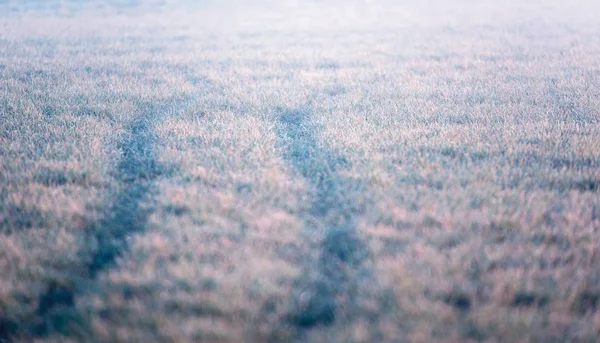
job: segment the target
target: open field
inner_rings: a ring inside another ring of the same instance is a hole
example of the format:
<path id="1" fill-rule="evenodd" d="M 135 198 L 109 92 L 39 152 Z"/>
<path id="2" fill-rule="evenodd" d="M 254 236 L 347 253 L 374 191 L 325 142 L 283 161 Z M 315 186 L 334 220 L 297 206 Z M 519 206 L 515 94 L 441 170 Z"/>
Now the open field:
<path id="1" fill-rule="evenodd" d="M 600 331 L 600 6 L 597 1 L 528 0 L 320 1 L 134 1 L 0 1 L 0 342 L 598 342 Z"/>

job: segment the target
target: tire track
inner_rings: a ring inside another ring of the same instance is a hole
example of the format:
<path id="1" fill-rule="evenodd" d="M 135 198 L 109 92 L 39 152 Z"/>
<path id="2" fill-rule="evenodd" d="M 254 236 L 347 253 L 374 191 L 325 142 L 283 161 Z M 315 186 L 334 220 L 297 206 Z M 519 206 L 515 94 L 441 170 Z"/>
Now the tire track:
<path id="1" fill-rule="evenodd" d="M 147 114 L 136 119 L 130 126 L 119 148 L 122 153 L 122 157 L 118 164 L 115 177 L 125 186 L 117 195 L 109 210 L 109 214 L 102 222 L 101 229 L 96 232 L 94 238 L 98 245 L 88 266 L 89 276 L 94 279 L 97 273 L 113 263 L 115 259 L 126 249 L 126 243 L 127 236 L 144 230 L 150 213 L 148 209 L 140 206 L 141 201 L 145 199 L 152 189 L 153 180 L 162 175 L 165 171 L 163 167 L 157 163 L 154 152 L 153 145 L 155 138 L 151 128 L 153 124 L 151 121 L 157 116 Z M 161 110 L 152 110 L 146 113 L 157 114 Z"/>
<path id="2" fill-rule="evenodd" d="M 336 156 L 330 151 L 320 148 L 309 123 L 310 111 L 305 109 L 280 110 L 279 121 L 281 126 L 279 137 L 284 148 L 284 158 L 295 167 L 313 187 L 313 191 L 307 213 L 303 216 L 306 229 L 319 237 L 317 245 L 309 248 L 317 250 L 316 255 L 309 251 L 302 262 L 305 268 L 302 279 L 298 281 L 294 288 L 291 309 L 288 314 L 288 322 L 298 329 L 300 335 L 307 330 L 319 326 L 330 326 L 337 321 L 346 322 L 359 308 L 357 295 L 360 285 L 370 281 L 370 273 L 368 263 L 370 256 L 369 248 L 359 237 L 354 220 L 355 215 L 363 211 L 350 193 L 354 191 L 351 182 L 340 176 L 338 170 L 348 162 Z"/>
<path id="3" fill-rule="evenodd" d="M 173 102 L 170 100 L 160 105 L 148 104 L 142 105 L 144 111 L 130 122 L 118 145 L 120 157 L 113 174 L 121 189 L 112 197 L 107 199 L 105 216 L 98 222 L 90 223 L 84 230 L 87 236 L 85 245 L 80 248 L 79 256 L 84 260 L 87 271 L 82 282 L 65 284 L 52 281 L 48 284 L 44 292 L 40 294 L 36 312 L 31 323 L 16 323 L 8 320 L 0 321 L 6 329 L 6 341 L 10 341 L 11 336 L 22 335 L 34 337 L 46 337 L 53 333 L 59 333 L 85 337 L 88 330 L 85 314 L 79 312 L 75 305 L 77 297 L 94 291 L 98 286 L 93 283 L 100 272 L 113 266 L 116 260 L 128 247 L 127 240 L 130 235 L 143 232 L 146 227 L 151 210 L 148 206 L 142 206 L 142 202 L 149 200 L 154 187 L 154 180 L 164 174 L 166 169 L 158 163 L 154 151 L 155 136 L 153 132 L 153 126 L 161 114 L 173 106 Z"/>
<path id="4" fill-rule="evenodd" d="M 86 285 L 67 287 L 61 285 L 51 284 L 39 299 L 37 315 L 41 320 L 32 330 L 36 336 L 46 336 L 54 331 L 64 333 L 85 328 L 86 323 L 75 307 L 75 298 L 80 294 L 89 292 L 95 288 L 91 284 L 100 272 L 114 265 L 115 261 L 127 248 L 127 239 L 130 235 L 142 232 L 145 228 L 151 211 L 146 207 L 141 206 L 141 202 L 148 199 L 153 187 L 153 181 L 164 173 L 164 168 L 158 164 L 154 151 L 155 137 L 152 128 L 160 113 L 165 110 L 165 106 L 157 106 L 148 103 L 141 114 L 132 120 L 118 145 L 118 149 L 121 153 L 119 161 L 114 172 L 114 177 L 120 184 L 122 188 L 108 203 L 108 209 L 104 218 L 98 223 L 91 224 L 86 230 L 89 234 L 87 241 L 94 248 L 82 247 L 81 256 L 87 260 L 87 280 Z M 76 327 L 69 327 L 70 323 L 75 323 Z"/>

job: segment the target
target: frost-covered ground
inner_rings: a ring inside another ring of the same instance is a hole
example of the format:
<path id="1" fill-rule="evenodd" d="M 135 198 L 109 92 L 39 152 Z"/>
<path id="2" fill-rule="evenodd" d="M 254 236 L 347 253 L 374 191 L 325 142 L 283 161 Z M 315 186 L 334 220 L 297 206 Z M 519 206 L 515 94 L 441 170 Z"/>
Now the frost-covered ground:
<path id="1" fill-rule="evenodd" d="M 466 342 L 595 342 L 600 332 L 600 23 L 596 1 L 419 1 L 221 1 L 4 1 L 0 1 L 0 342 L 154 342 Z"/>

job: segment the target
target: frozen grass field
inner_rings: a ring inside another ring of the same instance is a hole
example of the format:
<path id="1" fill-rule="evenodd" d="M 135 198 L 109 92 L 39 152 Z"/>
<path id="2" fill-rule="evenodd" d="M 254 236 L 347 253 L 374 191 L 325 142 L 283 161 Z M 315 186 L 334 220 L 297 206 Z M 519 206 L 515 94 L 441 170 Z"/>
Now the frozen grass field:
<path id="1" fill-rule="evenodd" d="M 24 1 L 0 0 L 0 342 L 597 342 L 600 332 L 600 18 L 597 0 L 453 1 L 217 1 Z"/>

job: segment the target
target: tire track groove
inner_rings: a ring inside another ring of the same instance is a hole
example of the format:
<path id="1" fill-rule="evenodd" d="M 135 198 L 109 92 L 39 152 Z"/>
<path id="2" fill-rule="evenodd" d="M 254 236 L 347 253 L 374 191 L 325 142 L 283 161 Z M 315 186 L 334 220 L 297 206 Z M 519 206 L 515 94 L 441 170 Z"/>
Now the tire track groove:
<path id="1" fill-rule="evenodd" d="M 307 213 L 303 214 L 305 228 L 321 237 L 315 248 L 319 253 L 308 252 L 302 262 L 305 270 L 303 277 L 296 283 L 292 296 L 292 305 L 287 318 L 291 325 L 299 329 L 299 333 L 317 326 L 328 326 L 339 320 L 348 319 L 358 307 L 355 301 L 359 285 L 370 280 L 370 272 L 367 262 L 370 257 L 369 249 L 358 235 L 354 218 L 356 214 L 363 211 L 352 195 L 353 189 L 350 182 L 339 175 L 339 171 L 347 162 L 330 151 L 322 148 L 317 144 L 317 139 L 310 125 L 310 108 L 279 110 L 279 138 L 284 149 L 283 158 L 296 168 L 312 187 L 313 191 Z"/>
<path id="2" fill-rule="evenodd" d="M 46 337 L 53 333 L 68 334 L 84 337 L 88 329 L 85 315 L 76 308 L 76 298 L 92 292 L 99 286 L 94 283 L 99 273 L 113 266 L 116 259 L 128 249 L 127 239 L 131 235 L 145 231 L 152 206 L 142 206 L 142 202 L 150 200 L 150 195 L 154 187 L 154 180 L 164 174 L 165 168 L 157 162 L 154 144 L 156 140 L 153 130 L 153 126 L 162 113 L 174 106 L 174 102 L 169 100 L 160 104 L 146 103 L 140 104 L 142 111 L 128 124 L 117 146 L 120 156 L 112 175 L 121 188 L 105 201 L 106 207 L 104 216 L 98 221 L 90 223 L 83 229 L 86 236 L 85 245 L 80 248 L 79 255 L 85 262 L 86 275 L 82 276 L 83 281 L 66 283 L 50 281 L 46 288 L 39 296 L 36 312 L 32 321 L 21 327 L 4 323 L 4 328 L 9 327 L 6 341 L 17 335 L 35 337 Z"/>

